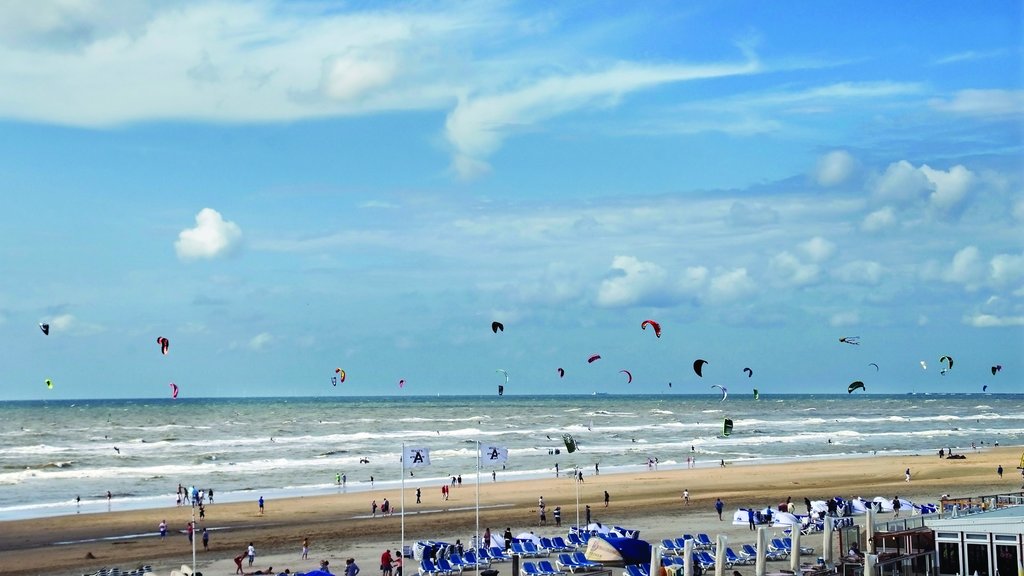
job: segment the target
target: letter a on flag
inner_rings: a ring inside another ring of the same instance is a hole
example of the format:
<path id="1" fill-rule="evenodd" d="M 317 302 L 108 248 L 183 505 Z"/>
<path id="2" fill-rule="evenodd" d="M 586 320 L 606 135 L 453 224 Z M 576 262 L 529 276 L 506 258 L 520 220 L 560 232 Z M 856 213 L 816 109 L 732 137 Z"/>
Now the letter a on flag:
<path id="1" fill-rule="evenodd" d="M 420 466 L 426 466 L 430 465 L 429 452 L 429 448 L 405 448 L 403 455 L 404 468 L 412 468 Z"/>
<path id="2" fill-rule="evenodd" d="M 483 464 L 498 464 L 505 463 L 508 458 L 508 447 L 503 447 L 495 446 L 483 446 L 481 454 L 481 460 Z"/>

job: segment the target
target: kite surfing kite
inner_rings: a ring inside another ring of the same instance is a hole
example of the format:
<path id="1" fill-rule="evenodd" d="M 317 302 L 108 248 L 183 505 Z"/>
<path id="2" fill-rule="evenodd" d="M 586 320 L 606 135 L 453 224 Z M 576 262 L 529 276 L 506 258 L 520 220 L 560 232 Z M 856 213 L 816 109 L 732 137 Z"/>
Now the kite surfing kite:
<path id="1" fill-rule="evenodd" d="M 398 383 L 400 390 L 402 387 L 403 389 L 406 382 L 404 379 L 400 379 Z"/>
<path id="2" fill-rule="evenodd" d="M 752 373 L 753 373 L 752 369 L 748 367 L 747 367 L 743 369 L 743 373 L 744 372 L 747 374 L 748 378 L 752 377 Z"/>
<path id="3" fill-rule="evenodd" d="M 923 370 L 927 370 L 927 366 L 925 361 L 921 360 L 923 361 L 920 361 L 920 365 Z"/>
<path id="4" fill-rule="evenodd" d="M 45 323 L 41 323 L 38 325 L 44 335 L 48 335 L 49 333 L 49 328 L 50 330 L 49 324 Z"/>
<path id="5" fill-rule="evenodd" d="M 985 392 L 987 391 L 987 385 L 983 385 L 983 387 L 982 391 Z"/>
<path id="6" fill-rule="evenodd" d="M 572 453 L 576 451 L 578 447 L 572 435 L 568 433 L 563 433 L 562 437 L 568 453 Z"/>
<path id="7" fill-rule="evenodd" d="M 172 399 L 176 399 L 178 396 L 179 391 L 179 387 L 173 382 L 170 382 L 169 385 L 171 389 L 171 395 Z"/>
<path id="8" fill-rule="evenodd" d="M 862 381 L 853 381 L 848 387 L 848 393 L 851 393 L 858 389 L 865 390 L 867 389 Z"/>
<path id="9" fill-rule="evenodd" d="M 338 380 L 342 383 L 344 383 L 346 379 L 346 374 L 345 370 L 336 367 L 335 372 L 337 375 Z"/>
<path id="10" fill-rule="evenodd" d="M 725 417 L 723 428 L 723 436 L 729 437 L 733 429 L 733 420 Z"/>
<path id="11" fill-rule="evenodd" d="M 504 375 L 504 385 L 499 385 L 498 388 L 498 396 L 502 396 L 504 391 L 504 387 L 508 382 L 508 374 L 506 370 L 498 369 L 495 371 Z"/>
<path id="12" fill-rule="evenodd" d="M 705 360 L 701 359 L 696 359 L 693 364 L 693 369 L 698 377 L 702 377 L 702 370 L 704 365 L 709 363 Z"/>
<path id="13" fill-rule="evenodd" d="M 947 363 L 946 370 L 951 370 L 954 362 L 952 357 L 947 355 L 943 356 L 939 359 L 940 363 L 946 362 Z"/>
<path id="14" fill-rule="evenodd" d="M 727 399 L 728 393 L 727 388 L 716 384 L 711 386 L 713 388 L 719 388 L 722 392 L 722 397 L 720 401 L 724 401 Z"/>
<path id="15" fill-rule="evenodd" d="M 565 373 L 564 369 L 560 367 L 558 368 L 557 369 L 557 374 L 558 372 L 560 378 L 563 378 Z"/>
<path id="16" fill-rule="evenodd" d="M 753 394 L 754 400 L 759 400 L 759 393 L 758 389 L 753 389 Z"/>
<path id="17" fill-rule="evenodd" d="M 641 328 L 645 331 L 648 325 L 652 327 L 657 338 L 660 338 L 661 334 L 661 328 L 660 324 L 656 321 L 651 319 L 646 319 L 641 324 Z"/>
<path id="18" fill-rule="evenodd" d="M 849 337 L 843 337 L 839 338 L 839 342 L 854 345 L 859 345 L 859 336 L 851 336 Z"/>
<path id="19" fill-rule="evenodd" d="M 497 333 L 499 331 L 504 331 L 504 327 L 502 323 L 501 322 L 493 321 L 491 325 L 491 328 L 493 333 Z"/>
<path id="20" fill-rule="evenodd" d="M 48 389 L 53 389 L 53 383 L 51 379 L 45 379 L 44 382 Z"/>
<path id="21" fill-rule="evenodd" d="M 630 371 L 623 369 L 618 372 L 623 373 L 627 375 L 628 381 L 627 379 L 627 384 L 631 383 L 633 378 Z"/>
<path id="22" fill-rule="evenodd" d="M 590 356 L 587 361 L 588 363 L 592 363 L 596 361 L 597 360 L 601 359 L 601 356 L 597 354 L 593 354 L 595 355 Z"/>
<path id="23" fill-rule="evenodd" d="M 157 342 L 160 347 L 161 351 L 163 355 L 167 355 L 169 350 L 169 340 L 165 337 L 158 337 Z"/>
<path id="24" fill-rule="evenodd" d="M 869 366 L 873 366 L 876 368 L 876 372 L 879 371 L 879 366 L 875 363 L 869 363 Z"/>
<path id="25" fill-rule="evenodd" d="M 1002 370 L 1002 366 L 1000 365 L 996 365 L 991 367 L 991 373 L 993 376 L 995 375 Z"/>

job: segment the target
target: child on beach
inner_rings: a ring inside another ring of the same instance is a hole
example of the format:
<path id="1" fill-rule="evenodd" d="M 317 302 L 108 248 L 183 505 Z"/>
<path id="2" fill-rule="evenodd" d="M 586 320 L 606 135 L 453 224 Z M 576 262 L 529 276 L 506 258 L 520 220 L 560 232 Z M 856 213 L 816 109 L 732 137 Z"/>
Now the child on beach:
<path id="1" fill-rule="evenodd" d="M 345 576 L 358 576 L 360 569 L 355 563 L 354 558 L 346 558 Z"/>

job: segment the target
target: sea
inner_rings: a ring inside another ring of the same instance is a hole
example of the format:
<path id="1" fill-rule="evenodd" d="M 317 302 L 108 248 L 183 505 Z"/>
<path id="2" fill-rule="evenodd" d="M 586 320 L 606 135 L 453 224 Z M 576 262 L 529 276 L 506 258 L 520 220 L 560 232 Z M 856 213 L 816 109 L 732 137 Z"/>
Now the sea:
<path id="1" fill-rule="evenodd" d="M 935 454 L 940 448 L 965 453 L 998 445 L 1024 445 L 1024 394 L 790 395 L 763 397 L 664 395 L 439 396 L 408 397 L 152 399 L 0 402 L 0 520 L 174 506 L 179 485 L 213 491 L 216 503 L 276 498 L 417 487 L 432 489 L 461 476 L 463 483 L 495 482 L 553 476 L 577 469 L 585 474 L 643 471 L 653 463 L 660 469 L 685 469 L 691 457 L 697 468 L 801 460 L 904 454 Z M 477 471 L 478 446 L 508 448 L 507 462 Z M 431 465 L 403 469 L 402 448 L 426 449 Z M 571 454 L 563 437 L 569 434 L 577 448 Z M 732 433 L 725 435 L 724 420 L 733 420 Z"/>

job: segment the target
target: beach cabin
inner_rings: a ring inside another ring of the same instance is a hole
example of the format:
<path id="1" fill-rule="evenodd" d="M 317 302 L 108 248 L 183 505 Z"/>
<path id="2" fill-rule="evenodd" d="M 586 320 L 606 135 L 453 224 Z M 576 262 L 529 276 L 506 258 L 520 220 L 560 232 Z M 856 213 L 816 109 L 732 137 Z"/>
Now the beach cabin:
<path id="1" fill-rule="evenodd" d="M 971 575 L 986 576 L 1011 576 L 1018 574 L 1024 557 L 1024 507 L 1019 505 L 993 509 L 972 514 L 929 521 L 928 525 L 934 532 L 939 576 Z"/>

